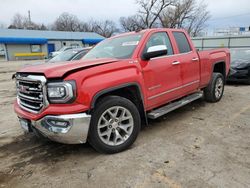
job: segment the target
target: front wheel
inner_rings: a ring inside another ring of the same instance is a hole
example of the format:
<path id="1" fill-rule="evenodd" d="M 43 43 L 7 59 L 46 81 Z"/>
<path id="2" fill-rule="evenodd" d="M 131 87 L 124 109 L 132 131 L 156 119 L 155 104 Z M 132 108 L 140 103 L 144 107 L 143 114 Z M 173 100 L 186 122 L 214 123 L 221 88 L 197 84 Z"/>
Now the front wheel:
<path id="1" fill-rule="evenodd" d="M 136 139 L 140 130 L 141 124 L 140 115 L 136 106 L 129 100 L 125 98 L 116 96 L 109 96 L 101 100 L 94 111 L 93 110 L 92 116 L 89 134 L 89 141 L 92 146 L 98 151 L 104 153 L 115 153 L 120 152 L 128 148 Z"/>
<path id="2" fill-rule="evenodd" d="M 204 96 L 206 101 L 211 102 L 218 102 L 222 98 L 224 91 L 224 83 L 225 83 L 223 75 L 220 73 L 213 73 L 212 78 L 209 84 L 204 90 Z"/>

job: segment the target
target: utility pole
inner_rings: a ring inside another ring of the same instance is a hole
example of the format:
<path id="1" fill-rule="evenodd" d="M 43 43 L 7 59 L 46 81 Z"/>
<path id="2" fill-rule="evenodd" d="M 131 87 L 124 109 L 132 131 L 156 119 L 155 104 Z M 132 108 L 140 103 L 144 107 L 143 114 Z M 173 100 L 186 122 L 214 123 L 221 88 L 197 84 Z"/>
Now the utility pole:
<path id="1" fill-rule="evenodd" d="M 28 12 L 28 29 L 34 29 L 32 28 L 31 19 L 31 13 L 29 9 Z"/>
<path id="2" fill-rule="evenodd" d="M 29 24 L 31 24 L 31 17 L 30 10 L 28 10 L 28 16 Z"/>

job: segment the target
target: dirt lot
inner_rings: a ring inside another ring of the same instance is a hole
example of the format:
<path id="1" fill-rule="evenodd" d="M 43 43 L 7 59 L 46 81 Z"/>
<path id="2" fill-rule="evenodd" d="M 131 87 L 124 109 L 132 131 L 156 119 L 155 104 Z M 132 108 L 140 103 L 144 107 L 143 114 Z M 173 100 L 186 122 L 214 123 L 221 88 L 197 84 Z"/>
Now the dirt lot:
<path id="1" fill-rule="evenodd" d="M 238 86 L 234 85 L 226 86 L 223 99 L 219 103 L 210 104 L 200 100 L 175 111 L 155 121 L 150 121 L 150 126 L 143 129 L 134 145 L 127 151 L 113 155 L 106 155 L 95 152 L 88 144 L 82 145 L 64 145 L 51 142 L 43 142 L 37 139 L 32 135 L 24 135 L 18 123 L 12 108 L 12 104 L 15 97 L 14 83 L 10 78 L 16 69 L 28 62 L 0 62 L 0 69 L 0 142 L 0 187 L 123 187 L 218 187 L 250 187 L 250 86 L 242 85 Z"/>

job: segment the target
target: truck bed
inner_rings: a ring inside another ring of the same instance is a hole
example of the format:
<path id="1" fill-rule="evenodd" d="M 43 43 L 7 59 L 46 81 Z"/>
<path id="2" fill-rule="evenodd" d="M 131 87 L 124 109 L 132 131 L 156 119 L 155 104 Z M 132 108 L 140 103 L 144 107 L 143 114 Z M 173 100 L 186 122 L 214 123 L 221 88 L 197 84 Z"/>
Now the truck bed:
<path id="1" fill-rule="evenodd" d="M 201 82 L 200 83 L 201 87 L 206 86 L 209 82 L 211 78 L 211 73 L 214 67 L 214 63 L 215 64 L 219 62 L 224 62 L 228 64 L 226 66 L 225 64 L 226 71 L 224 76 L 226 77 L 227 73 L 228 74 L 230 66 L 230 53 L 228 49 L 226 48 L 220 48 L 218 49 L 213 49 L 209 50 L 197 51 L 200 61 Z"/>

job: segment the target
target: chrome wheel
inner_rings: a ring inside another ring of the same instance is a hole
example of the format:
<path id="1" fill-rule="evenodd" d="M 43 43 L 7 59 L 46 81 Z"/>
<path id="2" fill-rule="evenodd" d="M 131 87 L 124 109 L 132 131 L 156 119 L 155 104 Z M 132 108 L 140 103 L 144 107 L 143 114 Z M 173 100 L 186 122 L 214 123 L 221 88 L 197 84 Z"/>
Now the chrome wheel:
<path id="1" fill-rule="evenodd" d="M 134 127 L 134 120 L 132 115 L 130 111 L 127 109 L 121 106 L 114 106 L 107 109 L 107 110 L 103 112 L 98 121 L 97 129 L 99 138 L 106 144 L 111 146 L 115 146 L 123 144 L 131 135 L 133 131 Z"/>
<path id="2" fill-rule="evenodd" d="M 223 90 L 223 88 L 224 84 L 222 78 L 219 77 L 216 81 L 215 88 L 215 96 L 217 99 L 221 97 Z"/>

